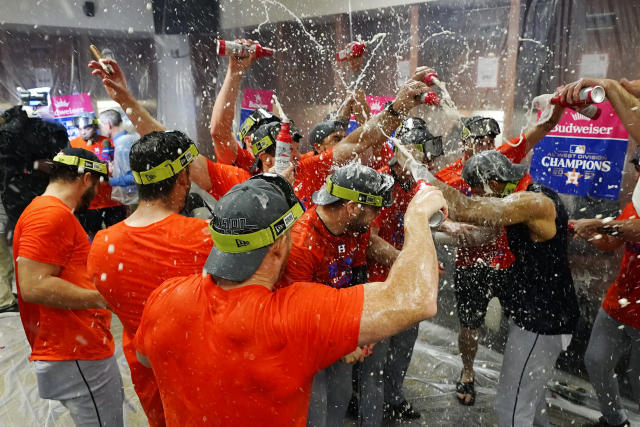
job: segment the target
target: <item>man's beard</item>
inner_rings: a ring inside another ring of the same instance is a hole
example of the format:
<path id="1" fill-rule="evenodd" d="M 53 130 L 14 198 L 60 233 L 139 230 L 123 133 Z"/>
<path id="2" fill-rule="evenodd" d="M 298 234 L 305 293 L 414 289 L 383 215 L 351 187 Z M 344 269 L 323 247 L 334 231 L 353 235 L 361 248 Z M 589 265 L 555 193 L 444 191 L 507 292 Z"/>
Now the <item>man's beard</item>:
<path id="1" fill-rule="evenodd" d="M 367 232 L 370 224 L 358 224 L 352 223 L 347 226 L 347 229 L 349 232 L 361 234 Z"/>
<path id="2" fill-rule="evenodd" d="M 78 206 L 78 210 L 83 210 L 88 209 L 89 206 L 91 202 L 95 197 L 97 194 L 97 186 L 91 186 L 84 192 L 82 196 Z"/>

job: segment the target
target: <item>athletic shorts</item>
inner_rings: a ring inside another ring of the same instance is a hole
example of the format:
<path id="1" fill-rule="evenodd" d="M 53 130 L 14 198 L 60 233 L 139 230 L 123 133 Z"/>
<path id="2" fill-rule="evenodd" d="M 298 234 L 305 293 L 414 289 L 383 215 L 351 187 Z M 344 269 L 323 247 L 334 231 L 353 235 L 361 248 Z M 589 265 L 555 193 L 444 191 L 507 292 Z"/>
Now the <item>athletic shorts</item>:
<path id="1" fill-rule="evenodd" d="M 463 327 L 471 329 L 477 329 L 483 324 L 486 314 L 489 301 L 495 296 L 500 298 L 500 291 L 507 276 L 506 270 L 500 270 L 487 266 L 477 264 L 470 266 L 456 266 L 454 277 L 454 286 L 457 303 L 457 310 L 460 323 Z"/>

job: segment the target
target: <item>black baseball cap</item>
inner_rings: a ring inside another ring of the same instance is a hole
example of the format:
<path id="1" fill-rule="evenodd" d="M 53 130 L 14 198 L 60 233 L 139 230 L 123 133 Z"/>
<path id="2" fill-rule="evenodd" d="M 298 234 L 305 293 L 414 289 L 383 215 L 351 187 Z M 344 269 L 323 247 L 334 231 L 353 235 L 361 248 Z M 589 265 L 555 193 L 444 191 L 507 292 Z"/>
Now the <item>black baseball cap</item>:
<path id="1" fill-rule="evenodd" d="M 263 108 L 259 108 L 254 110 L 241 125 L 237 135 L 239 140 L 242 141 L 245 137 L 250 135 L 254 133 L 260 126 L 266 123 L 275 122 L 280 122 L 279 118 L 270 112 Z"/>
<path id="2" fill-rule="evenodd" d="M 339 131 L 347 131 L 347 125 L 343 121 L 337 120 L 325 120 L 315 125 L 311 130 L 309 136 L 309 142 L 313 144 L 321 142 L 328 136 L 333 133 Z"/>
<path id="3" fill-rule="evenodd" d="M 495 150 L 486 150 L 474 155 L 466 161 L 461 174 L 462 178 L 471 186 L 481 186 L 491 180 L 502 182 L 516 182 L 523 178 L 527 172 L 528 166 L 512 163 L 505 155 Z"/>
<path id="4" fill-rule="evenodd" d="M 213 210 L 213 217 L 209 226 L 214 245 L 204 266 L 207 273 L 213 276 L 236 282 L 246 281 L 258 269 L 272 244 L 287 231 L 304 212 L 304 208 L 295 195 L 291 186 L 281 175 L 265 173 L 257 175 L 242 183 L 236 185 L 217 202 Z"/>
<path id="5" fill-rule="evenodd" d="M 404 145 L 414 145 L 419 146 L 424 153 L 430 158 L 434 158 L 440 156 L 444 153 L 442 141 L 442 136 L 437 137 L 431 134 L 424 120 L 416 117 L 409 117 L 403 121 L 401 125 L 396 132 L 396 138 Z"/>
<path id="6" fill-rule="evenodd" d="M 392 205 L 393 201 L 393 190 L 394 180 L 390 175 L 379 173 L 373 169 L 358 163 L 351 163 L 340 168 L 327 178 L 327 181 L 320 190 L 316 191 L 311 198 L 316 205 L 328 205 L 336 202 L 340 200 L 349 200 L 378 207 L 388 207 Z"/>
<path id="7" fill-rule="evenodd" d="M 461 132 L 461 139 L 464 140 L 470 138 L 483 138 L 487 136 L 494 138 L 501 133 L 499 125 L 495 119 L 489 117 L 473 116 L 462 120 L 464 125 Z"/>

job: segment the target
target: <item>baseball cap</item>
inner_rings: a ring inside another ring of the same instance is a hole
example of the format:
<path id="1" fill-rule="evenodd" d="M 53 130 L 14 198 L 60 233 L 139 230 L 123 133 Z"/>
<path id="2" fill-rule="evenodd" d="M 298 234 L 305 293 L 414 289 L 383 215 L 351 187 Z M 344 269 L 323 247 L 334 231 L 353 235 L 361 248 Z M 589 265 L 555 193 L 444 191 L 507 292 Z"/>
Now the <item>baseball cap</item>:
<path id="1" fill-rule="evenodd" d="M 418 146 L 421 151 L 431 158 L 435 158 L 444 154 L 442 140 L 441 136 L 433 136 L 428 129 L 425 121 L 416 117 L 406 118 L 396 132 L 396 136 L 403 145 L 413 145 Z"/>
<path id="2" fill-rule="evenodd" d="M 321 189 L 317 191 L 313 194 L 312 199 L 315 204 L 320 206 L 332 204 L 340 200 L 348 200 L 370 205 L 377 207 L 388 207 L 392 205 L 393 201 L 393 190 L 394 180 L 390 175 L 379 173 L 371 168 L 358 163 L 351 163 L 340 168 L 327 178 L 326 182 Z"/>
<path id="3" fill-rule="evenodd" d="M 320 142 L 332 133 L 339 131 L 346 131 L 347 127 L 344 122 L 337 120 L 325 120 L 315 125 L 311 130 L 309 136 L 309 142 L 312 144 L 318 143 Z"/>
<path id="4" fill-rule="evenodd" d="M 289 229 L 304 212 L 304 208 L 295 195 L 291 186 L 281 175 L 265 173 L 255 176 L 240 184 L 236 185 L 217 202 L 213 210 L 213 217 L 209 225 L 214 245 L 204 266 L 207 273 L 213 276 L 236 282 L 247 280 L 259 267 L 271 245 Z"/>
<path id="5" fill-rule="evenodd" d="M 489 117 L 473 116 L 469 118 L 463 119 L 464 126 L 461 132 L 461 139 L 476 138 L 482 138 L 488 136 L 495 137 L 501 133 L 498 122 L 494 119 Z"/>
<path id="6" fill-rule="evenodd" d="M 100 161 L 96 155 L 92 152 L 81 148 L 74 148 L 68 147 L 60 151 L 53 159 L 54 162 L 64 164 L 70 166 L 77 166 L 79 172 L 90 172 L 99 175 L 108 176 L 108 171 L 107 164 Z"/>
<path id="7" fill-rule="evenodd" d="M 527 166 L 518 164 L 511 163 L 507 157 L 501 153 L 495 150 L 487 150 L 476 154 L 469 158 L 465 164 L 462 171 L 462 178 L 471 186 L 481 186 L 491 180 L 502 182 L 515 182 L 520 180 L 527 172 Z"/>

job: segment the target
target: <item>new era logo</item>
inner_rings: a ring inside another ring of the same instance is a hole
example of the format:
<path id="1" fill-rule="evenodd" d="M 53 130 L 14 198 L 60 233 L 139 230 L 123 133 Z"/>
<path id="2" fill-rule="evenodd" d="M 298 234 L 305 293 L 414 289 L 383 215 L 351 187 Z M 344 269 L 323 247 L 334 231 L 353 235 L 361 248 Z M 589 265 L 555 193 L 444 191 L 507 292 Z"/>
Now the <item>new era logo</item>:
<path id="1" fill-rule="evenodd" d="M 237 247 L 244 247 L 249 245 L 250 243 L 249 241 L 239 240 L 241 239 L 237 239 L 235 240 Z"/>
<path id="2" fill-rule="evenodd" d="M 586 146 L 584 145 L 571 145 L 570 148 L 570 153 L 577 154 L 585 154 L 586 150 Z"/>

